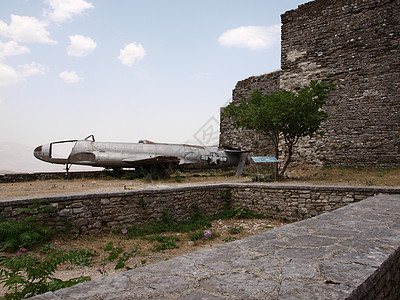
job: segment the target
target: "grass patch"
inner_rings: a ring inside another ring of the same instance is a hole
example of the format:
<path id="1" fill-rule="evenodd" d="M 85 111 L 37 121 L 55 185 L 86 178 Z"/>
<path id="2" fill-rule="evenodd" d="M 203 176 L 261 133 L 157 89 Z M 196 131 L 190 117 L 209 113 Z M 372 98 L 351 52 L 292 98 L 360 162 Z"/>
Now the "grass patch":
<path id="1" fill-rule="evenodd" d="M 180 241 L 179 237 L 169 236 L 155 236 L 151 237 L 147 237 L 146 239 L 158 242 L 158 243 L 153 249 L 154 251 L 159 252 L 169 249 L 174 249 L 179 248 L 179 244 L 176 242 Z"/>
<path id="2" fill-rule="evenodd" d="M 383 186 L 400 186 L 400 167 L 384 168 L 372 168 L 350 167 L 343 167 L 345 166 L 338 167 L 326 166 L 322 168 L 313 167 L 307 168 L 295 168 L 291 170 L 288 170 L 288 174 L 289 178 L 293 178 L 310 183 L 319 184 L 336 185 L 372 186 L 370 185 Z"/>
<path id="3" fill-rule="evenodd" d="M 234 234 L 239 234 L 241 230 L 239 229 L 241 228 L 231 227 L 228 232 L 230 233 L 228 234 L 236 235 Z"/>
<path id="4" fill-rule="evenodd" d="M 139 226 L 133 226 L 123 227 L 128 230 L 127 235 L 128 238 L 134 238 L 143 237 L 149 235 L 154 235 L 161 234 L 167 232 L 171 232 L 186 233 L 200 229 L 206 228 L 211 226 L 212 218 L 205 216 L 201 216 L 199 217 L 193 218 L 180 222 L 170 220 L 166 220 L 158 222 L 151 222 L 151 223 Z"/>

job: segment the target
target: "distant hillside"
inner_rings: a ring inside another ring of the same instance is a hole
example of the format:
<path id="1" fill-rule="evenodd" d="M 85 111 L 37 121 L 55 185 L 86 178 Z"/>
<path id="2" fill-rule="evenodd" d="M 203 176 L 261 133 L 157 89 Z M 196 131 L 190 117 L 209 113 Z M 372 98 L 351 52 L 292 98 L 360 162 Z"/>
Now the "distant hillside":
<path id="1" fill-rule="evenodd" d="M 66 168 L 62 165 L 55 165 L 43 162 L 36 159 L 33 155 L 34 146 L 29 146 L 16 143 L 8 142 L 0 142 L 0 174 L 21 173 L 35 172 L 52 171 L 57 171 L 61 172 Z M 73 166 L 71 170 L 88 170 L 92 171 L 95 169 L 91 167 Z"/>
<path id="2" fill-rule="evenodd" d="M 33 156 L 33 152 L 34 148 L 29 146 L 16 143 L 8 142 L 0 142 L 0 173 L 4 174 L 7 173 L 20 173 L 42 171 L 46 171 L 57 170 L 62 171 L 62 166 L 54 167 L 38 160 Z"/>

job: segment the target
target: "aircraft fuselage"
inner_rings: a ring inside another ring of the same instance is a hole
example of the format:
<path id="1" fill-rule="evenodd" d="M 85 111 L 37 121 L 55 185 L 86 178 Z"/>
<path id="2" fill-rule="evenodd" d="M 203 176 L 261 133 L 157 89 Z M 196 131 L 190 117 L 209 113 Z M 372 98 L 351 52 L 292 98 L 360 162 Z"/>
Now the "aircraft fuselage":
<path id="1" fill-rule="evenodd" d="M 242 151 L 224 149 L 216 147 L 209 147 L 181 144 L 172 144 L 154 143 L 146 141 L 137 143 L 96 142 L 86 139 L 84 140 L 72 140 L 49 143 L 37 147 L 34 151 L 34 156 L 43 161 L 56 164 L 62 164 L 69 165 L 73 164 L 80 165 L 87 165 L 95 167 L 114 168 L 135 168 L 143 166 L 166 165 L 170 164 L 185 168 L 205 169 L 212 168 L 220 168 L 238 165 L 240 160 Z M 70 145 L 71 151 L 64 155 L 57 155 L 55 150 L 61 146 L 65 146 Z"/>

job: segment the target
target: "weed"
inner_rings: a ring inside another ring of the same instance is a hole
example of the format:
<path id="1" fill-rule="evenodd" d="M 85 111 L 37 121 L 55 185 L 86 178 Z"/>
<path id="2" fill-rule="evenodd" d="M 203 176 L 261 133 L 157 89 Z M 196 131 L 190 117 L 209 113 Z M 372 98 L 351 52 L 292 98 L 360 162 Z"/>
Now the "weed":
<path id="1" fill-rule="evenodd" d="M 142 197 L 139 201 L 139 204 L 144 210 L 147 206 L 147 201 L 144 199 Z"/>
<path id="2" fill-rule="evenodd" d="M 87 249 L 85 248 L 72 248 L 65 251 L 68 253 L 76 254 L 77 255 L 73 255 L 73 263 L 80 266 L 92 266 L 93 264 L 92 258 L 97 254 L 96 251 Z"/>
<path id="3" fill-rule="evenodd" d="M 180 232 L 184 233 L 194 231 L 201 228 L 211 227 L 211 218 L 206 216 L 201 215 L 195 212 L 193 217 L 184 221 L 180 222 L 173 221 L 170 217 L 163 218 L 163 221 L 159 222 L 154 222 L 147 224 L 139 226 L 133 226 L 127 227 L 128 230 L 127 237 L 130 238 L 142 237 L 147 235 L 160 234 L 166 232 Z"/>
<path id="4" fill-rule="evenodd" d="M 212 233 L 211 230 L 206 230 L 204 231 L 196 231 L 189 234 L 188 237 L 190 241 L 194 241 L 203 240 L 214 239 L 220 236 L 219 235 L 217 232 Z"/>
<path id="5" fill-rule="evenodd" d="M 45 244 L 39 248 L 39 252 L 42 254 L 48 254 L 52 252 L 56 251 L 56 247 L 52 244 Z"/>
<path id="6" fill-rule="evenodd" d="M 245 219 L 262 218 L 264 218 L 265 217 L 261 214 L 253 213 L 255 212 L 251 211 L 249 207 L 244 203 L 241 204 L 243 205 L 235 207 L 233 210 L 233 217 Z"/>
<path id="7" fill-rule="evenodd" d="M 14 256 L 6 258 L 3 262 L 3 267 L 5 268 L 0 269 L 0 282 L 8 289 L 9 293 L 6 294 L 5 299 L 19 299 L 31 297 L 50 291 L 54 291 L 62 288 L 69 287 L 78 283 L 83 282 L 90 281 L 90 277 L 83 277 L 83 276 L 65 281 L 63 281 L 53 276 L 54 273 L 60 265 L 66 262 L 70 262 L 72 263 L 78 259 L 79 254 L 72 252 L 61 252 L 55 251 L 47 254 L 43 261 L 31 255 L 31 253 L 25 251 L 19 252 Z"/>
<path id="8" fill-rule="evenodd" d="M 159 242 L 159 244 L 154 247 L 154 250 L 158 252 L 163 251 L 169 249 L 174 249 L 179 248 L 177 241 L 181 241 L 180 240 L 178 237 L 168 236 L 158 236 L 154 237 L 151 237 L 150 240 L 153 240 Z"/>
<path id="9" fill-rule="evenodd" d="M 174 176 L 175 182 L 180 183 L 181 183 L 183 178 L 180 172 L 178 170 L 174 172 Z"/>
<path id="10" fill-rule="evenodd" d="M 366 185 L 368 186 L 372 186 L 376 183 L 372 180 L 370 180 L 366 179 Z"/>
<path id="11" fill-rule="evenodd" d="M 275 180 L 273 176 L 271 175 L 267 175 L 263 176 L 259 175 L 257 175 L 251 179 L 253 180 L 251 181 L 256 182 L 274 182 Z"/>
<path id="12" fill-rule="evenodd" d="M 227 242 L 231 242 L 236 240 L 236 238 L 234 237 L 229 236 L 226 238 L 222 239 L 222 241 Z"/>
<path id="13" fill-rule="evenodd" d="M 225 200 L 225 210 L 229 210 L 231 208 L 232 202 L 232 188 L 226 188 L 225 190 L 221 191 L 220 195 L 223 200 Z"/>
<path id="14" fill-rule="evenodd" d="M 172 214 L 168 211 L 167 210 L 163 210 L 162 215 L 162 222 L 166 223 L 167 224 L 173 223 L 173 218 Z"/>
<path id="15" fill-rule="evenodd" d="M 198 201 L 194 202 L 193 207 L 192 219 L 196 220 L 201 218 L 202 217 L 201 210 L 197 202 Z"/>
<path id="16" fill-rule="evenodd" d="M 197 232 L 193 232 L 188 235 L 188 239 L 191 241 L 196 241 L 200 240 L 204 237 L 204 233 L 201 231 L 195 231 Z"/>
<path id="17" fill-rule="evenodd" d="M 42 254 L 46 254 L 46 255 L 54 253 L 59 254 L 71 254 L 73 258 L 73 263 L 80 266 L 92 266 L 93 264 L 92 258 L 97 254 L 96 251 L 91 250 L 84 248 L 70 248 L 72 249 L 57 248 L 52 244 L 45 244 L 39 248 L 39 252 Z"/>
<path id="18" fill-rule="evenodd" d="M 232 227 L 231 227 L 228 232 L 233 235 L 235 234 L 239 234 L 241 230 L 240 228 Z"/>
<path id="19" fill-rule="evenodd" d="M 125 264 L 128 259 L 136 255 L 138 246 L 133 250 L 129 252 L 124 251 L 122 243 L 120 239 L 118 239 L 117 245 L 114 245 L 112 241 L 106 244 L 103 249 L 103 254 L 100 260 L 101 267 L 99 270 L 103 277 L 107 275 L 107 272 L 105 268 L 108 262 L 112 262 L 116 261 L 116 264 L 114 268 L 116 270 L 124 268 L 128 270 L 132 269 Z M 128 230 L 125 228 L 120 231 L 124 236 L 127 234 Z"/>

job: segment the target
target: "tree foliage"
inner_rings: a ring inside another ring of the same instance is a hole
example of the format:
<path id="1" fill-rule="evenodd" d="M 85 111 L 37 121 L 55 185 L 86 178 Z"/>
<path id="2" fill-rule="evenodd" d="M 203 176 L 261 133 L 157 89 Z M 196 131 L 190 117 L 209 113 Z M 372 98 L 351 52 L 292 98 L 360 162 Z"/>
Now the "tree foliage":
<path id="1" fill-rule="evenodd" d="M 310 85 L 301 89 L 297 92 L 283 90 L 266 95 L 264 95 L 258 90 L 254 91 L 249 100 L 242 100 L 238 103 L 231 103 L 224 109 L 224 115 L 233 118 L 236 127 L 241 127 L 257 131 L 268 136 L 273 142 L 275 153 L 275 157 L 279 159 L 279 142 L 283 139 L 287 152 L 287 156 L 280 173 L 283 176 L 291 160 L 293 152 L 293 146 L 297 144 L 300 139 L 307 136 L 311 136 L 316 133 L 324 134 L 319 130 L 322 122 L 327 119 L 327 113 L 322 109 L 330 92 L 335 88 L 334 84 L 323 82 L 311 81 Z"/>

